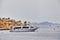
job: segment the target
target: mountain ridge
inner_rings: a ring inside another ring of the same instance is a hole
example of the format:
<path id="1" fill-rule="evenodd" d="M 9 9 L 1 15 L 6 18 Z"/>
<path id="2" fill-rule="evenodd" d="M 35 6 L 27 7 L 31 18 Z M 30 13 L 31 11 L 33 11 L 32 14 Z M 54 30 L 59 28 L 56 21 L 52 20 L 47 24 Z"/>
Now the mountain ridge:
<path id="1" fill-rule="evenodd" d="M 36 22 L 31 24 L 36 25 L 60 25 L 59 23 L 55 23 L 46 21 L 38 23 Z"/>

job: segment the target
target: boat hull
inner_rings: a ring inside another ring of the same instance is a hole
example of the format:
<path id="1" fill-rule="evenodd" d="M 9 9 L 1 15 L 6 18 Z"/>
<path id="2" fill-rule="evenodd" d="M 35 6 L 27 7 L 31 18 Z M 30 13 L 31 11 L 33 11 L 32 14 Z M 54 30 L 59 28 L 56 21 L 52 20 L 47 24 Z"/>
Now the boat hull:
<path id="1" fill-rule="evenodd" d="M 38 29 L 39 28 L 35 28 L 33 29 L 20 29 L 14 30 L 10 30 L 10 32 L 36 32 L 34 31 Z"/>

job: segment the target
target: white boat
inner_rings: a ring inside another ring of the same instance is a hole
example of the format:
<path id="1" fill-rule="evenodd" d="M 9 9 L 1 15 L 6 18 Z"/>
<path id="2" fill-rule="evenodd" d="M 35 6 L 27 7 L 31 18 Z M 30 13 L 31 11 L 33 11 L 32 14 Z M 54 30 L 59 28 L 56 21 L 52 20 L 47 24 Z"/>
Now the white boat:
<path id="1" fill-rule="evenodd" d="M 11 28 L 10 31 L 11 32 L 34 32 L 37 28 L 38 30 L 38 27 L 28 26 L 15 26 Z"/>

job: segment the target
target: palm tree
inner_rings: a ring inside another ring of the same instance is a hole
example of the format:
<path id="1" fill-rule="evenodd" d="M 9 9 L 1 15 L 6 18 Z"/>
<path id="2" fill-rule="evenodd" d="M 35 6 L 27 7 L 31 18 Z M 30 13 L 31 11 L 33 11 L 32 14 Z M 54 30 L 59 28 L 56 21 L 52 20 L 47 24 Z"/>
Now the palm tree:
<path id="1" fill-rule="evenodd" d="M 0 19 L 1 21 L 1 17 Z"/>
<path id="2" fill-rule="evenodd" d="M 25 26 L 27 23 L 27 21 L 25 21 L 24 24 Z"/>
<path id="3" fill-rule="evenodd" d="M 9 19 L 10 19 L 10 17 L 6 18 Z"/>
<path id="4" fill-rule="evenodd" d="M 17 21 L 20 22 L 21 22 L 21 20 Z"/>

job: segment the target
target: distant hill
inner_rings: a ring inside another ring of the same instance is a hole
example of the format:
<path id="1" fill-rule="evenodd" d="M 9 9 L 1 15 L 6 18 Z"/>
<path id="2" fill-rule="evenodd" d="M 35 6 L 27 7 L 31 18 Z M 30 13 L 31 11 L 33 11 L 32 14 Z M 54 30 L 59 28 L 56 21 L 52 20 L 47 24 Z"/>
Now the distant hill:
<path id="1" fill-rule="evenodd" d="M 46 21 L 44 22 L 37 23 L 37 22 L 31 24 L 36 25 L 60 25 L 60 24 L 56 23 L 53 23 L 51 22 Z"/>
<path id="2" fill-rule="evenodd" d="M 53 23 L 49 22 L 43 22 L 39 23 L 39 25 L 55 25 Z"/>

